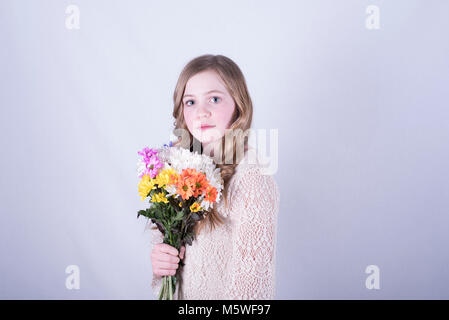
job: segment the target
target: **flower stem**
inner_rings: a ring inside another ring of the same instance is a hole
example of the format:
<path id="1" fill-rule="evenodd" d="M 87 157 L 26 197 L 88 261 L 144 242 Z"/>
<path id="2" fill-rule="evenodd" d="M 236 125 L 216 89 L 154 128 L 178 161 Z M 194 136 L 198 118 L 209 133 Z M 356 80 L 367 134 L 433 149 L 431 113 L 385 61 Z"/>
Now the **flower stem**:
<path id="1" fill-rule="evenodd" d="M 173 291 L 172 280 L 172 276 L 169 276 L 169 299 L 172 300 L 173 300 Z"/>
<path id="2" fill-rule="evenodd" d="M 161 286 L 158 297 L 158 300 L 162 300 L 161 299 L 163 295 L 163 286 L 164 288 L 163 283 L 164 282 L 162 278 L 161 285 Z"/>

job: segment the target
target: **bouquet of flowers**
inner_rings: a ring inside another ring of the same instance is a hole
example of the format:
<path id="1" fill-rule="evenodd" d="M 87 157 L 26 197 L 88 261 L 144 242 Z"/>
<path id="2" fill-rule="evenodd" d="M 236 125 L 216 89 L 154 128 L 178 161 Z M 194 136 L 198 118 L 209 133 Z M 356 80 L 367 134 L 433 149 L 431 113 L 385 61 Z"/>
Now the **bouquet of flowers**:
<path id="1" fill-rule="evenodd" d="M 149 197 L 149 208 L 138 211 L 137 216 L 145 216 L 155 223 L 164 236 L 163 242 L 180 250 L 181 246 L 187 244 L 191 245 L 195 238 L 194 227 L 196 222 L 202 220 L 215 203 L 220 201 L 223 183 L 220 173 L 220 168 L 216 167 L 212 159 L 206 155 L 195 153 L 180 147 L 172 147 L 172 143 L 156 149 L 146 147 L 137 153 L 141 156 L 138 160 L 137 167 L 138 176 L 141 180 L 138 185 L 138 191 L 142 201 Z M 158 296 L 158 300 L 173 300 L 177 280 L 176 276 L 163 276 L 161 289 Z M 183 266 L 182 260 L 179 265 Z"/>

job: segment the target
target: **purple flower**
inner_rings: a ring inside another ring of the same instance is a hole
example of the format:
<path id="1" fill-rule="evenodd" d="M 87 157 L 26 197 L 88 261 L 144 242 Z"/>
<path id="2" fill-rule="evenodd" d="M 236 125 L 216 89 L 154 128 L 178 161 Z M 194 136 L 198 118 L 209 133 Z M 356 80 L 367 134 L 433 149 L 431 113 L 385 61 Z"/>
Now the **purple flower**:
<path id="1" fill-rule="evenodd" d="M 143 151 L 138 151 L 138 154 L 142 156 L 143 156 L 144 160 L 149 160 L 152 156 L 157 154 L 157 150 L 152 148 L 151 148 L 146 147 L 141 150 Z"/>
<path id="2" fill-rule="evenodd" d="M 145 167 L 145 169 L 140 176 L 141 177 L 146 174 L 147 174 L 151 177 L 149 178 L 154 178 L 158 173 L 158 169 L 163 167 L 163 164 L 162 164 L 157 156 L 158 152 L 157 149 L 155 149 L 146 147 L 141 150 L 143 151 L 138 151 L 138 154 L 142 156 L 142 161 Z"/>
<path id="3" fill-rule="evenodd" d="M 163 164 L 160 162 L 158 157 L 156 156 L 152 156 L 149 161 L 146 165 L 147 171 L 150 176 L 150 178 L 154 178 L 158 173 L 158 169 L 163 167 Z"/>

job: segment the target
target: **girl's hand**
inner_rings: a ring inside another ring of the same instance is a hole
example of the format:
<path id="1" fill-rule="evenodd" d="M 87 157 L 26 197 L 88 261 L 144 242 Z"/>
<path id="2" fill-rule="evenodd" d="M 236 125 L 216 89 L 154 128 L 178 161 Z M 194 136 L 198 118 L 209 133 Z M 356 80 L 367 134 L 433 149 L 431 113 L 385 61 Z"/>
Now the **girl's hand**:
<path id="1" fill-rule="evenodd" d="M 184 257 L 185 249 L 185 246 L 181 246 L 180 251 L 180 255 L 181 261 Z"/>
<path id="2" fill-rule="evenodd" d="M 179 265 L 180 258 L 183 259 L 186 247 L 182 246 L 179 253 L 175 247 L 164 243 L 155 244 L 152 251 L 151 256 L 152 265 L 153 273 L 158 276 L 174 276 Z"/>

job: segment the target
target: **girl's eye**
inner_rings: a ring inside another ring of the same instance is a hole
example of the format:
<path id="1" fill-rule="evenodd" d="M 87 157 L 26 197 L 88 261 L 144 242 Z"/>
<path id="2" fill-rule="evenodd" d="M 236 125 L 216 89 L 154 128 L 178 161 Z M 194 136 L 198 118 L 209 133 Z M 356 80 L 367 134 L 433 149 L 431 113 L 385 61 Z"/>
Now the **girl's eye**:
<path id="1" fill-rule="evenodd" d="M 190 106 L 194 104 L 193 100 L 188 100 L 183 103 L 187 106 Z M 220 97 L 219 97 L 214 97 L 210 100 L 216 103 L 222 100 L 221 99 Z"/>

